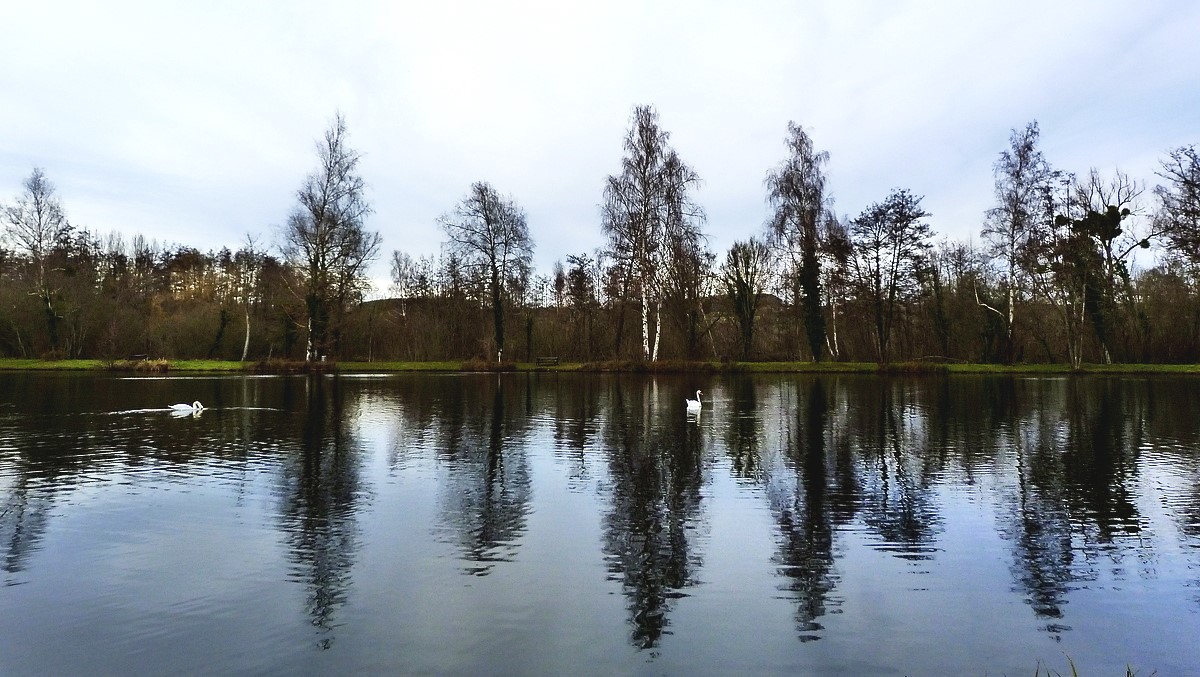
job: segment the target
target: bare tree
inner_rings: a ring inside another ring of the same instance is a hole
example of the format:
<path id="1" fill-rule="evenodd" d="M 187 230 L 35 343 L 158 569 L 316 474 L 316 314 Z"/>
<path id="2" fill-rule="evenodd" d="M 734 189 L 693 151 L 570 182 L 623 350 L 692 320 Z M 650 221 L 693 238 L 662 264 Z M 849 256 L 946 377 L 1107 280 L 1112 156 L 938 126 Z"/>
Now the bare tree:
<path id="1" fill-rule="evenodd" d="M 562 308 L 564 303 L 567 285 L 567 276 L 562 260 L 556 260 L 553 265 L 553 273 L 554 306 L 556 311 Z"/>
<path id="2" fill-rule="evenodd" d="M 1075 201 L 1083 215 L 1074 224 L 1077 231 L 1092 242 L 1098 253 L 1099 270 L 1092 272 L 1094 301 L 1087 306 L 1106 363 L 1111 363 L 1110 340 L 1121 302 L 1128 314 L 1135 315 L 1138 302 L 1134 293 L 1130 268 L 1130 258 L 1137 249 L 1149 249 L 1152 240 L 1164 233 L 1153 225 L 1149 231 L 1137 232 L 1133 227 L 1140 212 L 1140 201 L 1145 185 L 1117 169 L 1107 180 L 1093 167 L 1086 180 L 1074 183 Z"/>
<path id="3" fill-rule="evenodd" d="M 391 265 L 391 291 L 401 300 L 401 316 L 407 316 L 407 300 L 413 296 L 416 286 L 417 264 L 408 253 L 397 250 L 393 250 Z"/>
<path id="4" fill-rule="evenodd" d="M 266 252 L 259 248 L 256 239 L 253 235 L 247 234 L 244 245 L 233 256 L 236 291 L 243 308 L 245 329 L 241 361 L 245 361 L 248 357 L 251 335 L 251 317 L 253 306 L 262 302 L 262 268 Z"/>
<path id="5" fill-rule="evenodd" d="M 339 112 L 321 141 L 317 143 L 318 169 L 307 177 L 297 194 L 299 205 L 284 227 L 282 252 L 286 260 L 297 269 L 302 284 L 307 326 L 306 360 L 322 359 L 331 347 L 331 323 L 340 319 L 348 304 L 360 298 L 366 287 L 365 268 L 379 251 L 380 234 L 364 230 L 364 220 L 372 211 L 365 195 L 366 183 L 358 173 L 359 153 L 348 146 L 346 120 Z"/>
<path id="6" fill-rule="evenodd" d="M 1166 185 L 1157 186 L 1154 192 L 1159 200 L 1159 208 L 1155 218 L 1159 229 L 1165 232 L 1174 249 L 1180 253 L 1194 266 L 1200 263 L 1200 151 L 1194 145 L 1173 149 L 1166 160 L 1161 161 L 1161 171 L 1157 174 L 1167 181 Z"/>
<path id="7" fill-rule="evenodd" d="M 1155 224 L 1148 231 L 1136 232 L 1127 219 L 1142 216 L 1141 199 L 1146 186 L 1118 169 L 1107 180 L 1093 167 L 1085 181 L 1077 181 L 1075 185 L 1075 201 L 1087 211 L 1099 214 L 1107 214 L 1115 210 L 1120 217 L 1117 227 L 1096 231 L 1095 236 L 1102 247 L 1105 263 L 1105 274 L 1115 287 L 1120 276 L 1128 277 L 1128 257 L 1137 249 L 1149 249 L 1151 239 L 1164 235 L 1162 229 Z"/>
<path id="8" fill-rule="evenodd" d="M 615 270 L 623 274 L 624 287 L 640 299 L 642 326 L 642 358 L 656 361 L 661 343 L 661 308 L 666 280 L 663 274 L 668 270 L 673 253 L 670 245 L 689 239 L 702 240 L 698 225 L 703 219 L 703 211 L 691 200 L 690 192 L 699 182 L 699 178 L 669 146 L 669 133 L 659 128 L 657 112 L 650 106 L 638 106 L 634 110 L 629 131 L 624 142 L 625 155 L 620 174 L 609 176 L 606 182 L 602 212 L 602 226 L 609 239 L 609 250 L 615 261 Z M 676 247 L 676 252 L 688 251 L 686 247 Z"/>
<path id="9" fill-rule="evenodd" d="M 437 260 L 433 254 L 419 256 L 415 261 L 409 278 L 411 284 L 410 295 L 415 298 L 427 299 L 437 295 Z"/>
<path id="10" fill-rule="evenodd" d="M 674 150 L 668 150 L 664 165 L 666 218 L 665 222 L 662 265 L 659 269 L 661 294 L 668 312 L 682 333 L 686 357 L 693 358 L 698 357 L 700 338 L 710 330 L 702 302 L 711 287 L 711 273 L 714 256 L 708 249 L 706 237 L 699 227 L 705 217 L 702 209 L 690 199 L 689 189 L 700 182 L 695 172 L 681 161 Z M 660 342 L 656 341 L 656 349 L 652 355 L 656 360 Z"/>
<path id="11" fill-rule="evenodd" d="M 1107 181 L 1093 168 L 1084 180 L 1079 180 L 1068 174 L 1055 174 L 1053 178 L 1063 187 L 1061 191 L 1052 190 L 1048 181 L 1042 190 L 1025 240 L 1018 251 L 1020 268 L 1031 292 L 1053 310 L 1061 323 L 1068 360 L 1076 368 L 1083 362 L 1084 321 L 1090 319 L 1104 362 L 1111 362 L 1110 344 L 1116 327 L 1118 293 L 1123 292 L 1130 310 L 1135 302 L 1128 260 L 1135 248 L 1149 248 L 1149 238 L 1158 235 L 1154 232 L 1138 237 L 1126 231 L 1128 218 L 1134 215 L 1142 187 L 1119 170 Z"/>
<path id="12" fill-rule="evenodd" d="M 571 310 L 572 326 L 576 333 L 576 355 L 591 356 L 595 351 L 595 338 L 594 333 L 595 315 L 600 306 L 600 292 L 603 281 L 603 253 L 597 250 L 594 257 L 587 254 L 569 255 L 567 261 L 565 296 Z"/>
<path id="13" fill-rule="evenodd" d="M 621 173 L 607 177 L 604 193 L 603 228 L 609 239 L 610 252 L 615 260 L 617 269 L 625 271 L 624 279 L 629 291 L 640 298 L 642 326 L 642 359 L 651 359 L 653 355 L 650 334 L 651 303 L 658 303 L 657 269 L 663 237 L 665 200 L 662 171 L 669 135 L 659 128 L 657 112 L 651 106 L 637 106 L 634 111 L 630 128 L 625 139 Z M 659 331 L 655 331 L 653 351 L 657 349 Z"/>
<path id="14" fill-rule="evenodd" d="M 1082 361 L 1083 324 L 1089 307 L 1088 297 L 1096 298 L 1095 290 L 1100 266 L 1096 248 L 1081 225 L 1082 220 L 1070 217 L 1078 212 L 1069 203 L 1062 206 L 1062 213 L 1051 224 L 1041 224 L 1033 229 L 1021 250 L 1021 268 L 1027 277 L 1033 293 L 1044 301 L 1047 307 L 1053 310 L 1061 323 L 1068 359 L 1073 368 L 1078 368 Z"/>
<path id="15" fill-rule="evenodd" d="M 820 269 L 820 289 L 830 309 L 829 319 L 825 339 L 831 357 L 838 359 L 841 355 L 838 323 L 840 306 L 844 305 L 849 294 L 850 280 L 849 262 L 853 252 L 853 247 L 848 225 L 848 217 L 839 219 L 831 210 L 827 210 L 823 219 L 820 238 L 821 247 L 819 259 Z"/>
<path id="16" fill-rule="evenodd" d="M 826 332 L 821 285 L 821 245 L 820 228 L 827 210 L 826 179 L 823 168 L 829 161 L 829 152 L 815 150 L 813 142 L 801 126 L 789 121 L 786 143 L 790 155 L 780 166 L 767 174 L 768 201 L 775 210 L 769 225 L 774 241 L 781 245 L 791 259 L 791 268 L 796 271 L 803 302 L 804 323 L 809 346 L 814 361 L 820 361 L 826 342 Z"/>
<path id="17" fill-rule="evenodd" d="M 752 353 L 755 323 L 762 297 L 768 287 L 772 274 L 772 265 L 770 249 L 765 243 L 752 237 L 746 241 L 735 241 L 727 254 L 720 272 L 720 278 L 733 309 L 739 331 L 742 360 L 748 360 Z"/>
<path id="18" fill-rule="evenodd" d="M 1057 176 L 1036 145 L 1041 134 L 1035 120 L 1022 131 L 1013 130 L 1010 139 L 1010 148 L 1002 151 L 994 167 L 996 205 L 988 211 L 982 235 L 988 246 L 987 250 L 993 260 L 999 263 L 1005 303 L 1003 310 L 980 302 L 981 307 L 1004 318 L 1006 336 L 1006 353 L 1010 362 L 1013 358 L 1015 309 L 1022 273 L 1020 262 L 1022 251 L 1038 221 L 1045 222 L 1052 220 L 1052 215 L 1046 215 L 1041 208 L 1045 203 L 1045 194 Z"/>
<path id="19" fill-rule="evenodd" d="M 440 217 L 439 221 L 449 240 L 448 248 L 476 278 L 483 282 L 493 314 L 494 344 L 498 360 L 502 360 L 505 346 L 505 328 L 504 307 L 513 291 L 514 283 L 528 278 L 534 244 L 529 234 L 524 211 L 509 197 L 501 197 L 491 185 L 485 182 L 476 182 L 454 211 Z"/>
<path id="20" fill-rule="evenodd" d="M 48 272 L 48 261 L 53 250 L 67 242 L 71 229 L 53 185 L 41 168 L 35 167 L 30 175 L 23 183 L 24 189 L 14 204 L 3 209 L 3 214 L 9 236 L 15 246 L 16 252 L 26 258 L 32 267 L 31 293 L 38 297 L 46 322 L 51 348 L 58 348 L 58 333 L 57 329 L 59 317 L 54 305 L 54 291 L 51 287 Z"/>
<path id="21" fill-rule="evenodd" d="M 867 301 L 872 311 L 877 355 L 880 362 L 888 362 L 891 356 L 890 345 L 897 306 L 917 291 L 918 275 L 925 264 L 931 236 L 930 226 L 923 220 L 930 215 L 920 207 L 921 198 L 904 189 L 894 189 L 883 202 L 872 205 L 851 222 L 855 253 L 853 264 L 860 297 Z"/>

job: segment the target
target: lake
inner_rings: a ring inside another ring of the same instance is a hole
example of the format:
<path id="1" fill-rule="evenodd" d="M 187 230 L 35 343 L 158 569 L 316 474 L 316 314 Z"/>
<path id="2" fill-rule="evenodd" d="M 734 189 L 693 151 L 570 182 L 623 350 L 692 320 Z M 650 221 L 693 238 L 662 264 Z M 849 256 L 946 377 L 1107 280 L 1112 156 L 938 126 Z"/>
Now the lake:
<path id="1" fill-rule="evenodd" d="M 73 373 L 0 373 L 0 675 L 322 674 L 620 674 L 1015 675 L 1049 667 L 1070 675 L 1068 656 L 1083 674 L 1199 674 L 1200 660 L 1200 380 L 1162 377 L 946 377 L 507 374 L 135 377 Z M 170 412 L 167 405 L 199 399 L 208 408 L 197 414 Z M 703 412 L 689 417 L 683 403 L 703 388 Z"/>

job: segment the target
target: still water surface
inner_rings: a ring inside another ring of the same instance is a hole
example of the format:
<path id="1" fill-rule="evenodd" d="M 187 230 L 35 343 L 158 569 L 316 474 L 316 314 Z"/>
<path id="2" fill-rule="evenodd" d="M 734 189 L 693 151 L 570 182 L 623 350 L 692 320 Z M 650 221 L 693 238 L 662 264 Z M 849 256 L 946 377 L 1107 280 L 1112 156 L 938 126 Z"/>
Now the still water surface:
<path id="1" fill-rule="evenodd" d="M 912 380 L 849 376 L 655 377 L 534 374 L 127 378 L 95 375 L 8 373 L 0 382 L 0 674 L 976 674 L 1031 674 L 1038 663 L 1069 674 L 1068 655 L 1083 674 L 1200 674 L 1200 381 L 1187 379 L 962 377 Z M 198 399 L 210 408 L 197 415 L 175 416 L 166 405 Z M 707 393 L 700 417 L 687 417 L 683 400 L 700 387 Z"/>

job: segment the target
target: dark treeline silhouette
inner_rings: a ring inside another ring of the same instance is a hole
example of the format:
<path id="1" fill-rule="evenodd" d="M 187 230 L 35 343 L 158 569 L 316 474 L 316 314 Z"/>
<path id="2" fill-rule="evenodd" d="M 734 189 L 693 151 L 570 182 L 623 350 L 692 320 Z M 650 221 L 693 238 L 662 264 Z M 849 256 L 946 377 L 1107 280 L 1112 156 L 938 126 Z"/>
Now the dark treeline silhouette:
<path id="1" fill-rule="evenodd" d="M 825 168 L 836 163 L 800 125 L 788 123 L 779 165 L 764 171 L 765 224 L 745 223 L 745 234 L 723 254 L 708 248 L 705 214 L 694 193 L 702 178 L 679 156 L 653 107 L 638 106 L 633 113 L 619 162 L 598 190 L 597 228 L 607 236 L 604 248 L 570 254 L 546 275 L 533 272 L 534 244 L 523 208 L 485 181 L 474 182 L 437 222 L 448 238 L 438 256 L 392 251 L 390 299 L 367 301 L 367 266 L 379 253 L 382 237 L 365 226 L 372 208 L 340 113 L 317 144 L 317 166 L 297 191 L 297 207 L 280 229 L 280 248 L 272 253 L 249 238 L 238 247 L 209 251 L 90 231 L 69 221 L 63 202 L 45 171 L 37 167 L 0 211 L 0 356 L 124 358 L 133 355 L 176 358 L 417 360 L 562 358 L 577 361 L 683 359 L 889 361 L 931 358 L 977 362 L 1195 362 L 1200 356 L 1200 159 L 1195 145 L 1166 151 L 1152 189 L 1121 171 L 1074 174 L 1054 167 L 1041 151 L 1037 122 L 1015 131 L 994 164 L 994 201 L 981 205 L 978 242 L 939 238 L 918 192 L 898 186 L 855 216 L 837 214 Z"/>

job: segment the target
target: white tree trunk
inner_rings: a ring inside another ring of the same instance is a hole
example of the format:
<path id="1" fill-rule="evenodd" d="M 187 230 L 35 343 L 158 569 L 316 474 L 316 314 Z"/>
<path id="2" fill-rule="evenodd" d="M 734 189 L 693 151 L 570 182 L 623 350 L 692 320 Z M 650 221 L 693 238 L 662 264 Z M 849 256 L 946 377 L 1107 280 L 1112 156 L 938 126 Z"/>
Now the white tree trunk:
<path id="1" fill-rule="evenodd" d="M 245 309 L 245 336 L 243 350 L 241 358 L 241 361 L 246 362 L 250 340 L 250 309 L 248 304 Z"/>
<path id="2" fill-rule="evenodd" d="M 661 328 L 661 302 L 657 302 L 655 305 L 654 315 L 655 313 L 655 330 L 651 361 L 657 361 L 660 344 Z"/>
<path id="3" fill-rule="evenodd" d="M 25 348 L 22 341 L 19 328 L 16 322 L 10 320 L 10 323 L 13 329 L 17 341 L 21 356 L 26 358 L 27 354 Z"/>
<path id="4" fill-rule="evenodd" d="M 650 359 L 649 330 L 649 304 L 645 290 L 643 288 L 641 302 L 643 353 L 643 359 Z"/>
<path id="5" fill-rule="evenodd" d="M 1009 346 L 1010 354 L 1012 350 L 1014 307 L 1014 281 L 1010 279 L 1007 291 L 1007 314 L 1006 333 Z"/>
<path id="6" fill-rule="evenodd" d="M 838 334 L 837 323 L 837 308 L 836 304 L 830 303 L 831 313 L 831 331 L 826 335 L 827 344 L 831 357 L 836 361 L 839 356 Z"/>
<path id="7" fill-rule="evenodd" d="M 306 361 L 312 362 L 315 358 L 315 349 L 313 335 L 313 325 L 311 316 L 308 320 L 307 329 L 306 354 Z"/>

